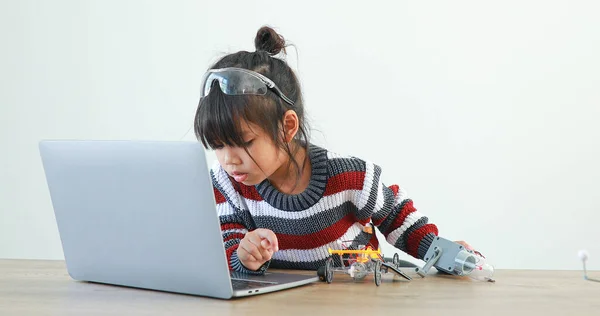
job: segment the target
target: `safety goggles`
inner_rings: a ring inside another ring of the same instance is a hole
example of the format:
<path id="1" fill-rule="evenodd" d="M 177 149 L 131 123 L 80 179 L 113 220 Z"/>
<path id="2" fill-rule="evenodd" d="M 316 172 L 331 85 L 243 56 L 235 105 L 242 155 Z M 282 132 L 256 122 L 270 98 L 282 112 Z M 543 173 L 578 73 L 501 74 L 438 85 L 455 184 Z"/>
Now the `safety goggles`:
<path id="1" fill-rule="evenodd" d="M 270 89 L 287 103 L 291 105 L 295 105 L 293 101 L 283 94 L 273 81 L 259 73 L 241 68 L 231 68 L 211 69 L 205 74 L 201 85 L 202 86 L 201 97 L 208 95 L 214 81 L 217 80 L 223 93 L 227 95 L 266 95 L 268 89 Z"/>

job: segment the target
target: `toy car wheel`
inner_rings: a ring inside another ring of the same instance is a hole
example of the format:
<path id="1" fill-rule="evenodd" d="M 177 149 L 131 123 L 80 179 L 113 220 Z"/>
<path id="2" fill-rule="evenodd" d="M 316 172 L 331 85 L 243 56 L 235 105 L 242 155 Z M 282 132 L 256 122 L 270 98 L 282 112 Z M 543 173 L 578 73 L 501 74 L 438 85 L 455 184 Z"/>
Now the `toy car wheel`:
<path id="1" fill-rule="evenodd" d="M 325 267 L 325 279 L 327 283 L 332 283 L 333 277 L 333 272 L 334 274 L 333 267 L 333 259 L 331 258 L 327 260 Z"/>
<path id="2" fill-rule="evenodd" d="M 374 277 L 376 286 L 378 286 L 381 284 L 382 276 L 382 263 L 381 261 L 377 261 L 374 272 Z"/>
<path id="3" fill-rule="evenodd" d="M 392 262 L 394 266 L 398 267 L 400 263 L 399 255 L 396 252 L 393 256 Z"/>
<path id="4" fill-rule="evenodd" d="M 318 276 L 320 281 L 326 281 L 326 275 L 325 270 L 326 266 L 322 266 L 318 268 L 317 273 Z"/>

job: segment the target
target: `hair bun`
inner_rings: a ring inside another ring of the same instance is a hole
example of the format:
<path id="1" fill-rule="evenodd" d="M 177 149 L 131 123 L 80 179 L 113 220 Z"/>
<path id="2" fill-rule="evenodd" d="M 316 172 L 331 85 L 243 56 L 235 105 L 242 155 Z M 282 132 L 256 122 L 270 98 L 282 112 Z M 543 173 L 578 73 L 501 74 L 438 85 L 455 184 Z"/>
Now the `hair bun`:
<path id="1" fill-rule="evenodd" d="M 255 47 L 257 51 L 265 51 L 271 55 L 276 55 L 283 50 L 284 53 L 286 53 L 285 48 L 286 44 L 285 39 L 274 30 L 270 27 L 266 26 L 262 26 L 258 31 L 255 40 Z"/>

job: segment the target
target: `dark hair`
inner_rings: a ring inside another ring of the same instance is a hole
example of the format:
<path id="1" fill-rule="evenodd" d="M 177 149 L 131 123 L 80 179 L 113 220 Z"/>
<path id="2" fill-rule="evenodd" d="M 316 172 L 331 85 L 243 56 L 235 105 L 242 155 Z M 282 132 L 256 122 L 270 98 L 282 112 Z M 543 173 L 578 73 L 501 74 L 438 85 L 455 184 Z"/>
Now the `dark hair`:
<path id="1" fill-rule="evenodd" d="M 271 138 L 276 145 L 285 150 L 290 158 L 290 165 L 295 165 L 299 180 L 305 163 L 308 158 L 309 140 L 309 128 L 306 122 L 300 85 L 298 80 L 293 71 L 284 60 L 273 57 L 282 51 L 285 55 L 286 42 L 284 38 L 271 28 L 263 25 L 258 31 L 254 41 L 256 52 L 241 51 L 224 56 L 209 69 L 216 69 L 230 67 L 244 68 L 260 73 L 273 81 L 285 95 L 295 103 L 292 107 L 269 89 L 265 96 L 255 95 L 232 96 L 224 94 L 217 84 L 213 84 L 208 94 L 200 100 L 195 117 L 194 128 L 197 139 L 201 141 L 204 147 L 214 149 L 224 145 L 242 147 L 248 152 L 241 134 L 241 120 L 251 122 L 261 127 Z M 297 145 L 292 151 L 288 143 L 281 141 L 281 136 L 286 131 L 282 130 L 284 113 L 289 110 L 295 110 L 299 121 L 299 127 L 294 139 Z M 301 166 L 295 159 L 295 155 L 300 146 L 306 149 L 306 158 Z"/>

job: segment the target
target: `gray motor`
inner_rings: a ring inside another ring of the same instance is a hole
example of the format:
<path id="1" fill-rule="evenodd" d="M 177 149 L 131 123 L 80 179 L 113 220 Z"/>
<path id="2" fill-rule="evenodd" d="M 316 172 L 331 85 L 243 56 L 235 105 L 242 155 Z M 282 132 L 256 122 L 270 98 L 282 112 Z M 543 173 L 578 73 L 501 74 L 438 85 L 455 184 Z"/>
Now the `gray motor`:
<path id="1" fill-rule="evenodd" d="M 493 281 L 492 277 L 494 270 L 493 266 L 486 263 L 484 258 L 467 249 L 462 245 L 441 237 L 436 237 L 429 248 L 424 258 L 426 264 L 420 269 L 416 267 L 416 272 L 423 277 L 424 277 L 432 266 L 439 270 L 453 275 L 462 276 L 468 276 L 478 280 Z"/>

